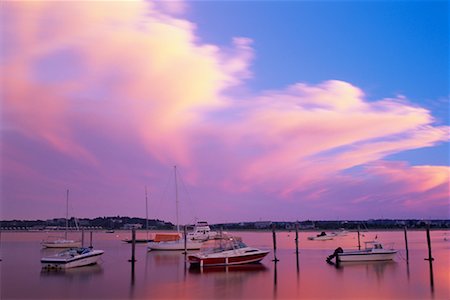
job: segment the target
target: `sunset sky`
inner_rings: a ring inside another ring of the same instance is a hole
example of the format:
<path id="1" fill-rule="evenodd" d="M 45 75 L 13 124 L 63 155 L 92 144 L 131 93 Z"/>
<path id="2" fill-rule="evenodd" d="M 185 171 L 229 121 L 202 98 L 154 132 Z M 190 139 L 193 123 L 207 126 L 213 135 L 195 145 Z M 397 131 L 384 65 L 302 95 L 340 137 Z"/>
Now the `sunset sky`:
<path id="1" fill-rule="evenodd" d="M 450 218 L 449 183 L 449 11 L 448 1 L 271 1 L 107 2 L 73 1 L 65 2 L 2 2 L 0 7 L 1 153 L 1 219 L 45 219 L 65 216 L 66 189 L 70 190 L 70 215 L 81 218 L 113 215 L 145 217 L 145 186 L 148 190 L 149 217 L 175 222 L 173 165 L 179 169 L 180 223 L 192 223 L 197 218 L 212 223 L 242 221 L 273 220 L 401 218 Z"/>

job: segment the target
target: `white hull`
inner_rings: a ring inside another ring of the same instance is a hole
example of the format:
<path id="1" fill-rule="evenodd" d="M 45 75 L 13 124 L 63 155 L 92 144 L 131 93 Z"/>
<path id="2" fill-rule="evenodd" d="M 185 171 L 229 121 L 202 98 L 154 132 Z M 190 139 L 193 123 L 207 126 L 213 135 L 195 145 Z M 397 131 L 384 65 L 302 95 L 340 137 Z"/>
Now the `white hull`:
<path id="1" fill-rule="evenodd" d="M 331 240 L 334 238 L 331 236 L 323 236 L 319 237 L 308 237 L 308 240 L 313 240 L 320 241 Z"/>
<path id="2" fill-rule="evenodd" d="M 42 246 L 46 248 L 77 248 L 81 247 L 81 241 L 65 240 L 54 240 L 56 241 L 51 241 L 45 242 L 47 241 L 42 242 Z"/>
<path id="3" fill-rule="evenodd" d="M 52 257 L 42 258 L 41 261 L 42 267 L 45 269 L 64 269 L 80 267 L 89 265 L 96 264 L 99 259 L 104 252 L 103 250 L 93 250 L 85 254 L 76 255 L 68 257 Z"/>
<path id="4" fill-rule="evenodd" d="M 175 241 L 153 242 L 148 242 L 148 250 L 173 251 L 181 250 L 185 250 L 185 244 L 183 239 L 182 239 Z M 186 247 L 187 250 L 198 250 L 202 247 L 202 242 L 187 240 Z"/>
<path id="5" fill-rule="evenodd" d="M 393 251 L 388 251 L 380 253 L 366 252 L 368 253 L 366 253 L 362 251 L 361 252 L 341 253 L 338 254 L 337 258 L 339 262 L 348 262 L 369 261 L 380 261 L 393 260 L 397 252 L 396 250 L 391 250 Z"/>

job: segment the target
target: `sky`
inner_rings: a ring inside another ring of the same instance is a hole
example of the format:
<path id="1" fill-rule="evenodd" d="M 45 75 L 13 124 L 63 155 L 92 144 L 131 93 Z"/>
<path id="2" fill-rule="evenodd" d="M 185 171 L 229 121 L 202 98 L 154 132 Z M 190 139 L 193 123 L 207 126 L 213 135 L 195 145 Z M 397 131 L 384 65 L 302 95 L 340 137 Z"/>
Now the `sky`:
<path id="1" fill-rule="evenodd" d="M 287 221 L 314 219 L 347 220 L 389 218 L 450 219 L 449 182 L 449 7 L 446 1 L 173 1 L 93 2 L 86 1 L 56 2 L 7 2 L 0 7 L 1 191 L 0 219 L 43 219 L 65 217 L 66 190 L 69 189 L 69 215 L 81 218 L 103 216 L 146 216 L 146 188 L 149 217 L 176 222 L 176 188 L 178 192 L 180 224 L 204 220 L 213 223 L 268 220 Z M 174 177 L 175 164 L 177 168 L 177 186 Z"/>

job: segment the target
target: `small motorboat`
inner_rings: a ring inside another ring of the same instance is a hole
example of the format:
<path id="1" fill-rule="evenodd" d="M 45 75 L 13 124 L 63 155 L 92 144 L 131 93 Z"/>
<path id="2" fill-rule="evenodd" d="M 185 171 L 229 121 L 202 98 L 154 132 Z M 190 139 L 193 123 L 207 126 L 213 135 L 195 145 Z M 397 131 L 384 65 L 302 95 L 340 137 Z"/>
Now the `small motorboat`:
<path id="1" fill-rule="evenodd" d="M 210 266 L 224 266 L 257 263 L 261 261 L 270 251 L 266 250 L 262 250 L 247 246 L 239 237 L 230 237 L 226 239 L 218 240 L 213 248 L 207 249 L 201 252 L 194 254 L 188 256 L 188 260 L 191 266 L 197 266 L 201 267 Z"/>
<path id="2" fill-rule="evenodd" d="M 312 236 L 308 237 L 308 240 L 316 240 L 321 241 L 328 240 L 332 240 L 335 235 L 333 234 L 328 234 L 324 232 L 321 232 L 321 233 L 315 236 Z"/>
<path id="3" fill-rule="evenodd" d="M 331 262 L 332 259 L 335 258 L 337 263 L 344 262 L 350 262 L 373 261 L 382 261 L 393 260 L 398 250 L 395 250 L 391 247 L 390 249 L 386 249 L 380 242 L 374 241 L 365 242 L 365 249 L 361 250 L 343 250 L 340 246 L 327 258 L 327 262 Z"/>
<path id="4" fill-rule="evenodd" d="M 104 252 L 103 250 L 96 250 L 89 248 L 73 248 L 65 250 L 53 256 L 41 258 L 42 269 L 65 269 L 85 266 L 89 265 L 96 264 L 98 260 Z"/>

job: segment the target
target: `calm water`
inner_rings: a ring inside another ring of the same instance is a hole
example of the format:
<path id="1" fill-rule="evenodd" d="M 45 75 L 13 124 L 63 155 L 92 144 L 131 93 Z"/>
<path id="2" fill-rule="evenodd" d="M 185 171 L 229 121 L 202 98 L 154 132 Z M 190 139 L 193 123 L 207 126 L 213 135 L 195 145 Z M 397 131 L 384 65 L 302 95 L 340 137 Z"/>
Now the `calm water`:
<path id="1" fill-rule="evenodd" d="M 295 232 L 277 232 L 277 256 L 280 260 L 276 265 L 272 262 L 273 252 L 259 264 L 246 266 L 197 270 L 184 263 L 184 255 L 179 252 L 147 252 L 144 244 L 136 244 L 136 261 L 133 272 L 132 264 L 128 260 L 131 255 L 131 246 L 120 241 L 131 236 L 128 232 L 118 231 L 114 233 L 94 232 L 94 248 L 106 250 L 99 265 L 58 272 L 41 272 L 40 258 L 56 251 L 40 249 L 40 241 L 48 236 L 45 232 L 2 232 L 0 261 L 1 299 L 177 299 L 181 298 L 202 299 L 364 299 L 450 299 L 450 231 L 431 231 L 434 262 L 432 274 L 428 262 L 423 259 L 428 256 L 425 231 L 409 231 L 408 235 L 410 262 L 406 264 L 403 231 L 384 231 L 364 233 L 363 240 L 371 240 L 377 235 L 378 239 L 386 243 L 392 242 L 400 252 L 394 262 L 362 263 L 347 264 L 338 268 L 325 262 L 325 258 L 337 247 L 353 248 L 357 246 L 356 233 L 326 241 L 308 241 L 307 237 L 314 232 L 300 232 L 300 253 L 297 265 L 294 240 Z M 272 234 L 268 232 L 238 232 L 245 242 L 252 246 L 270 249 L 272 245 Z M 72 233 L 72 237 L 80 237 L 80 233 Z M 138 237 L 144 237 L 146 233 L 138 233 Z M 84 238 L 89 244 L 89 234 Z"/>

